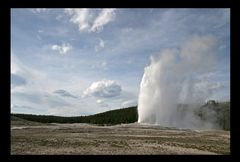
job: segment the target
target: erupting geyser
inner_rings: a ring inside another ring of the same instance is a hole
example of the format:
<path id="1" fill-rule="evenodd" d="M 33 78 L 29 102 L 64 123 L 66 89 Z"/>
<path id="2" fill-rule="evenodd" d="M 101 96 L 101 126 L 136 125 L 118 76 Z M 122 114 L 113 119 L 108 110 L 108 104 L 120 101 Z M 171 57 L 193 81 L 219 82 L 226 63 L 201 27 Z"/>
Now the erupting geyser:
<path id="1" fill-rule="evenodd" d="M 193 112 L 196 105 L 201 104 L 209 97 L 209 93 L 208 89 L 203 89 L 199 86 L 204 80 L 199 79 L 199 77 L 210 72 L 216 60 L 216 53 L 214 52 L 216 48 L 216 39 L 211 36 L 194 36 L 193 38 L 183 44 L 180 49 L 169 49 L 162 51 L 158 57 L 151 56 L 149 66 L 145 67 L 143 77 L 140 86 L 140 91 L 138 101 L 138 122 L 141 123 L 158 124 L 164 126 L 170 126 L 184 128 L 212 128 L 211 123 L 204 123 L 195 116 Z M 179 111 L 179 107 L 184 104 L 189 106 L 188 112 Z"/>

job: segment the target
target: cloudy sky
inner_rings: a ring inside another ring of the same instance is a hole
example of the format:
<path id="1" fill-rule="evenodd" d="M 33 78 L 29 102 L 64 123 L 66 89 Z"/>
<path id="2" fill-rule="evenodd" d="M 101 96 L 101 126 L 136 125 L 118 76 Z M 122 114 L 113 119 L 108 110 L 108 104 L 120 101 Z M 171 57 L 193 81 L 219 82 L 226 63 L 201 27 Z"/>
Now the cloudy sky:
<path id="1" fill-rule="evenodd" d="M 201 83 L 201 87 L 213 90 L 209 98 L 220 100 L 228 100 L 230 95 L 230 9 L 11 9 L 11 113 L 49 114 L 53 115 L 72 116 L 87 115 L 114 109 L 136 105 L 139 91 L 139 87 L 144 71 L 144 67 L 148 65 L 150 56 L 159 55 L 164 49 L 179 49 L 183 43 L 189 40 L 193 37 L 210 36 L 217 40 L 216 50 L 218 59 L 213 71 L 201 76 L 206 81 Z"/>

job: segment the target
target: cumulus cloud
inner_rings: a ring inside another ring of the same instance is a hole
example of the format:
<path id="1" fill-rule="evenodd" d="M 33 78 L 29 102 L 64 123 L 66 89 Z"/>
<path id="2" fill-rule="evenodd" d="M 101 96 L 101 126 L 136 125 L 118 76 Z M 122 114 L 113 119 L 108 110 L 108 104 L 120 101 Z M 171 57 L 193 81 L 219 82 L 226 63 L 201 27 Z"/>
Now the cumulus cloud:
<path id="1" fill-rule="evenodd" d="M 71 49 L 72 51 L 72 46 L 68 43 L 63 43 L 62 45 L 58 45 L 56 44 L 51 46 L 51 49 L 54 50 L 58 51 L 60 54 L 67 54 Z"/>
<path id="2" fill-rule="evenodd" d="M 121 85 L 116 82 L 117 81 L 109 80 L 103 80 L 101 81 L 93 82 L 90 87 L 89 87 L 84 91 L 83 96 L 91 96 L 107 98 L 118 96 L 119 96 L 122 90 Z"/>
<path id="3" fill-rule="evenodd" d="M 65 90 L 59 89 L 60 90 L 55 90 L 53 93 L 57 94 L 61 96 L 66 97 L 77 98 L 77 96 L 75 96 Z"/>
<path id="4" fill-rule="evenodd" d="M 82 8 L 84 9 L 65 9 L 65 13 L 69 15 L 70 17 L 70 22 L 74 23 L 74 24 L 78 25 L 79 31 L 86 31 L 93 32 L 102 31 L 104 25 L 108 24 L 109 22 L 114 20 L 115 16 L 115 9 L 102 9 L 100 13 L 98 10 L 97 10 Z M 96 12 L 99 12 L 97 16 L 96 17 Z"/>
<path id="5" fill-rule="evenodd" d="M 95 19 L 93 24 L 91 28 L 91 31 L 100 31 L 102 30 L 104 25 L 105 25 L 111 21 L 113 21 L 115 17 L 115 9 L 103 9 L 96 19 Z"/>

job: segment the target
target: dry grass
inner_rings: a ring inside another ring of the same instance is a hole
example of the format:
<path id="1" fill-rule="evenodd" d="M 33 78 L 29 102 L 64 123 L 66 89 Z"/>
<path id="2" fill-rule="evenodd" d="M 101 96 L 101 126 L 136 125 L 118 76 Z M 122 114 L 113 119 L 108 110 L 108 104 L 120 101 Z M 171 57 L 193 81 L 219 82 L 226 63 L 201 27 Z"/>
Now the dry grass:
<path id="1" fill-rule="evenodd" d="M 230 131 L 199 131 L 171 129 L 158 127 L 147 127 L 136 124 L 131 124 L 112 126 L 97 126 L 85 124 L 52 124 L 50 125 L 25 125 L 21 129 L 21 125 L 12 125 L 11 136 L 11 154 L 69 154 L 73 155 L 88 154 L 161 154 L 230 154 Z"/>

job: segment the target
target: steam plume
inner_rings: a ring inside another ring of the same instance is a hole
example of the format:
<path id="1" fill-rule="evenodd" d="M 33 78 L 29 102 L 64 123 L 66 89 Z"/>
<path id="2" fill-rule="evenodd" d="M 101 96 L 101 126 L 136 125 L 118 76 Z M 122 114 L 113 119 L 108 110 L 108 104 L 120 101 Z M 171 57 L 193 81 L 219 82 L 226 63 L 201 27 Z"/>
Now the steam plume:
<path id="1" fill-rule="evenodd" d="M 197 86 L 199 82 L 198 76 L 208 73 L 213 70 L 213 68 L 217 59 L 215 51 L 217 42 L 215 38 L 211 36 L 195 36 L 184 43 L 180 49 L 169 49 L 162 51 L 160 55 L 155 57 L 151 56 L 150 59 L 150 65 L 144 68 L 144 74 L 140 86 L 140 91 L 138 101 L 138 122 L 142 123 L 159 124 L 163 126 L 169 126 L 185 128 L 212 128 L 213 124 L 200 121 L 194 114 L 194 108 L 205 102 L 209 94 L 207 89 L 201 89 Z M 186 111 L 179 111 L 182 104 L 182 109 L 187 108 L 189 109 Z M 184 108 L 183 104 L 186 104 Z"/>

